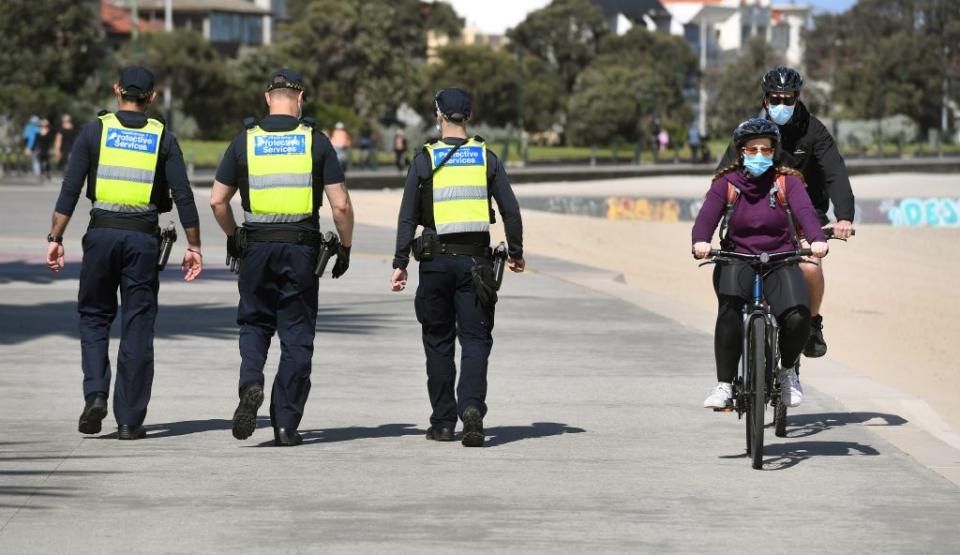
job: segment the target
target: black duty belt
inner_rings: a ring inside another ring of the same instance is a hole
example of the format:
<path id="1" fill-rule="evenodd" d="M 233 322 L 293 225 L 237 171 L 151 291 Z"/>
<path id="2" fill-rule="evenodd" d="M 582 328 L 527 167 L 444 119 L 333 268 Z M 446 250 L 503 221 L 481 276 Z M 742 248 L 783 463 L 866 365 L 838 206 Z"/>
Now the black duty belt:
<path id="1" fill-rule="evenodd" d="M 143 220 L 132 218 L 123 218 L 104 216 L 96 216 L 91 218 L 88 229 L 104 228 L 124 230 L 135 231 L 141 232 L 156 236 L 160 235 L 159 227 L 155 224 Z"/>
<path id="2" fill-rule="evenodd" d="M 439 254 L 455 255 L 492 257 L 492 248 L 476 245 L 452 244 L 444 243 L 439 243 Z"/>
<path id="3" fill-rule="evenodd" d="M 321 236 L 319 232 L 315 231 L 305 231 L 279 230 L 251 229 L 247 228 L 245 234 L 247 243 L 281 243 L 319 247 L 321 243 Z"/>

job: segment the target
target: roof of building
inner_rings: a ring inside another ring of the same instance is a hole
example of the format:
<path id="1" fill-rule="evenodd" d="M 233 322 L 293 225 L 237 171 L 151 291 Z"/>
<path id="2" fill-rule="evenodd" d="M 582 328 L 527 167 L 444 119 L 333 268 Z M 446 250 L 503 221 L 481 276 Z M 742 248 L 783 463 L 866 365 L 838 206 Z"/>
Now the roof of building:
<path id="1" fill-rule="evenodd" d="M 121 6 L 116 5 L 108 0 L 100 0 L 100 18 L 105 31 L 109 34 L 120 35 L 128 35 L 132 33 L 133 28 L 131 14 L 129 10 Z M 138 31 L 145 32 L 154 30 L 158 28 L 158 24 L 143 19 L 139 19 Z"/>
<path id="2" fill-rule="evenodd" d="M 172 0 L 172 8 L 174 12 L 193 12 L 197 13 L 220 12 L 268 15 L 272 12 L 254 4 L 253 2 L 245 0 Z M 164 0 L 139 0 L 138 8 L 142 12 L 162 12 L 164 8 Z"/>

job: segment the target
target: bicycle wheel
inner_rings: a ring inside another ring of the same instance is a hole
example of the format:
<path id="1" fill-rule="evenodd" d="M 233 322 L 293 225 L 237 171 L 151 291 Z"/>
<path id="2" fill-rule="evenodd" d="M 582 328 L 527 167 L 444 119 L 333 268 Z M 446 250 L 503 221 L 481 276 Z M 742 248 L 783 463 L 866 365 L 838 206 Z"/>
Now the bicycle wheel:
<path id="1" fill-rule="evenodd" d="M 787 405 L 782 400 L 778 400 L 775 406 L 774 420 L 775 428 L 775 435 L 778 437 L 786 437 L 786 427 Z"/>
<path id="2" fill-rule="evenodd" d="M 762 468 L 764 423 L 766 399 L 766 385 L 765 381 L 766 367 L 766 354 L 765 329 L 766 323 L 763 318 L 755 317 L 749 323 L 747 348 L 748 364 L 747 368 L 750 384 L 746 391 L 749 409 L 747 417 L 749 432 L 750 453 L 752 460 L 752 468 L 757 469 Z"/>

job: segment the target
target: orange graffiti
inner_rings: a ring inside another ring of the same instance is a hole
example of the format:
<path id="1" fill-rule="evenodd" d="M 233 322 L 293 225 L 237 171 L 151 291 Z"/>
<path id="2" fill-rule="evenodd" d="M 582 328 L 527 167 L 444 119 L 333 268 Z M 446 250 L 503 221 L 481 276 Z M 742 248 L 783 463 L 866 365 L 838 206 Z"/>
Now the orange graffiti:
<path id="1" fill-rule="evenodd" d="M 645 198 L 636 198 L 608 197 L 607 202 L 607 218 L 613 220 L 633 220 L 667 222 L 679 222 L 680 207 L 674 199 L 658 200 L 652 200 Z"/>

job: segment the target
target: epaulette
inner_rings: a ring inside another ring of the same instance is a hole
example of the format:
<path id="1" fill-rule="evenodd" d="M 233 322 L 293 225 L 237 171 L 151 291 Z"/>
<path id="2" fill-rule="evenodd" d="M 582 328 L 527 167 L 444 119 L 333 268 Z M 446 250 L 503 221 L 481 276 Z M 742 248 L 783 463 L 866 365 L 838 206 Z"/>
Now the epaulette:
<path id="1" fill-rule="evenodd" d="M 485 140 L 482 136 L 478 135 L 475 135 L 474 138 L 475 141 L 483 143 L 485 142 Z"/>
<path id="2" fill-rule="evenodd" d="M 302 124 L 314 129 L 315 129 L 317 124 L 317 120 L 313 117 L 306 116 L 308 117 L 301 117 L 300 121 Z"/>
<path id="3" fill-rule="evenodd" d="M 437 143 L 441 140 L 438 138 L 430 138 L 426 143 L 426 145 L 432 145 Z"/>
<path id="4" fill-rule="evenodd" d="M 98 118 L 99 117 L 101 117 L 110 113 L 110 111 L 105 109 L 101 110 L 97 113 Z"/>
<path id="5" fill-rule="evenodd" d="M 154 119 L 158 121 L 165 126 L 166 126 L 166 122 L 164 117 L 161 115 L 154 115 L 156 116 L 151 116 L 150 119 Z"/>
<path id="6" fill-rule="evenodd" d="M 245 129 L 251 129 L 257 125 L 257 119 L 252 116 L 248 116 L 243 119 L 243 124 Z"/>

